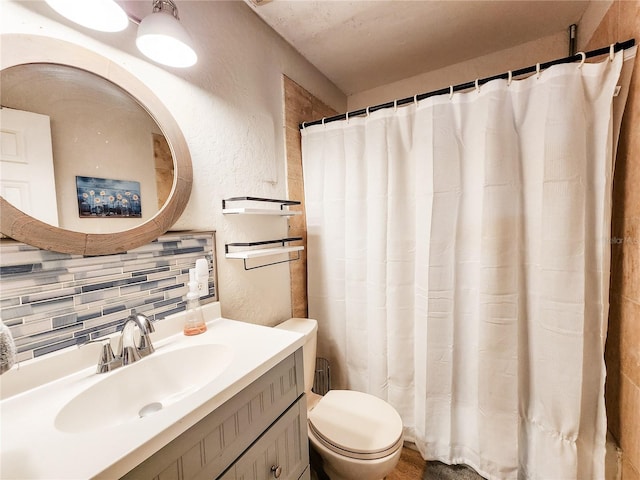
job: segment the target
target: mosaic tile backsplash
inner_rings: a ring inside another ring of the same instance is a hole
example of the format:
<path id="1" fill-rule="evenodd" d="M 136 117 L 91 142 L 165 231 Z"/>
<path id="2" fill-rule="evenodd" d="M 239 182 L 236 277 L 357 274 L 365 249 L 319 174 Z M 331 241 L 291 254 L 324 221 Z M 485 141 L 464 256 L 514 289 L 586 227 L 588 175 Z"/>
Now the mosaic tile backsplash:
<path id="1" fill-rule="evenodd" d="M 133 311 L 143 313 L 153 320 L 160 320 L 172 314 L 184 311 L 189 269 L 193 268 L 198 258 L 207 258 L 210 270 L 208 295 L 200 298 L 203 304 L 217 299 L 214 232 L 186 233 L 168 233 L 151 243 L 121 254 L 88 257 L 45 251 L 19 242 L 3 241 L 0 245 L 0 318 L 9 328 L 14 338 L 18 352 L 17 361 L 23 361 L 91 340 L 120 330 L 125 320 Z"/>

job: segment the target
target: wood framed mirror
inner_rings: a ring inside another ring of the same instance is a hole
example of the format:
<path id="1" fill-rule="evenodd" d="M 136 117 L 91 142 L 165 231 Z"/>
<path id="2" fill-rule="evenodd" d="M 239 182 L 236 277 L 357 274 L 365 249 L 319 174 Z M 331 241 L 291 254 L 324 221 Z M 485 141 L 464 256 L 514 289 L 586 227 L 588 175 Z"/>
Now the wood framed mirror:
<path id="1" fill-rule="evenodd" d="M 0 195 L 0 232 L 7 237 L 47 250 L 65 253 L 87 255 L 104 255 L 124 252 L 150 242 L 169 230 L 181 215 L 189 200 L 193 176 L 190 154 L 184 137 L 175 120 L 157 96 L 136 77 L 112 61 L 98 54 L 71 43 L 47 37 L 18 34 L 1 34 L 2 52 L 0 56 L 0 70 L 30 64 L 47 64 L 68 66 L 96 75 L 122 89 L 137 101 L 151 116 L 164 135 L 173 159 L 173 181 L 170 193 L 165 203 L 153 217 L 134 227 L 108 233 L 92 233 L 57 227 L 37 219 L 19 209 Z"/>

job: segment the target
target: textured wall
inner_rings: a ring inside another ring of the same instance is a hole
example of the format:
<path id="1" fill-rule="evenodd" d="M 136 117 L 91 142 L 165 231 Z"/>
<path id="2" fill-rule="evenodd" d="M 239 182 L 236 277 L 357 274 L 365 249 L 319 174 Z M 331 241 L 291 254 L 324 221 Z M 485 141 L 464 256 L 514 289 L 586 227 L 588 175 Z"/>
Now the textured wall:
<path id="1" fill-rule="evenodd" d="M 623 451 L 622 464 L 622 480 L 640 480 L 640 127 L 640 59 L 636 58 L 620 134 L 614 177 L 612 229 L 612 249 L 609 330 L 606 347 L 607 378 L 606 387 L 606 399 L 609 427 Z M 613 4 L 584 49 L 588 50 L 631 38 L 640 41 L 640 1 L 617 0 Z"/>
<path id="2" fill-rule="evenodd" d="M 131 24 L 125 31 L 113 34 L 93 32 L 63 21 L 43 2 L 24 2 L 3 0 L 0 21 L 1 32 L 31 33 L 60 39 L 80 45 L 111 59 L 145 82 L 163 101 L 178 123 L 185 137 L 192 157 L 194 180 L 190 203 L 174 229 L 216 231 L 219 293 L 223 314 L 227 317 L 264 324 L 273 324 L 289 317 L 291 313 L 289 270 L 287 263 L 245 272 L 241 261 L 224 259 L 224 243 L 273 239 L 287 234 L 287 222 L 283 219 L 222 216 L 221 199 L 248 195 L 278 198 L 287 197 L 286 187 L 282 74 L 287 75 L 339 110 L 346 108 L 346 97 L 269 27 L 243 1 L 180 1 L 179 5 L 181 21 L 190 32 L 199 54 L 199 61 L 194 67 L 183 70 L 159 67 L 145 60 L 135 47 L 135 25 Z M 146 2 L 130 2 L 134 8 L 142 9 Z"/>
<path id="3" fill-rule="evenodd" d="M 383 86 L 349 96 L 348 101 L 349 111 L 402 98 L 411 97 L 417 93 L 423 93 L 474 80 L 476 78 L 486 77 L 507 71 L 529 66 L 538 62 L 566 56 L 568 47 L 567 35 L 563 31 L 557 34 L 507 49 L 437 70 L 429 72 Z"/>
<path id="4" fill-rule="evenodd" d="M 557 58 L 565 57 L 568 53 L 569 43 L 567 31 L 560 31 L 555 34 L 515 46 L 508 45 L 502 50 L 436 70 L 427 72 L 389 84 L 348 96 L 348 109 L 353 110 L 402 98 L 411 97 L 417 93 L 423 93 L 453 85 L 463 83 L 528 66 Z M 580 20 L 578 27 L 578 38 L 590 36 L 606 11 L 612 0 L 599 0 L 590 4 Z"/>

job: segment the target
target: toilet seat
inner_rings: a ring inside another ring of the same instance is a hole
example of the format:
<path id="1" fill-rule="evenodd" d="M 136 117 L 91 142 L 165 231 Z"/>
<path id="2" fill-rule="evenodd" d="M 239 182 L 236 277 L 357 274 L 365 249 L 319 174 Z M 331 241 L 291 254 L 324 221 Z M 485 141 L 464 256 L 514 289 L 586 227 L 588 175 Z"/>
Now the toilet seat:
<path id="1" fill-rule="evenodd" d="M 308 414 L 308 422 L 310 433 L 323 445 L 336 453 L 349 458 L 364 460 L 373 460 L 382 458 L 392 454 L 402 446 L 403 434 L 403 428 L 401 418 L 394 408 L 384 401 L 372 395 L 359 392 L 343 390 L 330 390 Z"/>

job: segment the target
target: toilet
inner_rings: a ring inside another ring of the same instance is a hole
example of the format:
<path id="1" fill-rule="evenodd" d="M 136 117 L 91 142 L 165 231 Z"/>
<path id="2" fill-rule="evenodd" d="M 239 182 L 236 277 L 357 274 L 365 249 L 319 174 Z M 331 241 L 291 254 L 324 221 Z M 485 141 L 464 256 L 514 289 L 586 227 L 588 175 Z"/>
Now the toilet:
<path id="1" fill-rule="evenodd" d="M 303 347 L 305 390 L 307 397 L 308 434 L 311 445 L 323 460 L 323 469 L 331 480 L 381 480 L 394 469 L 399 460 L 403 443 L 403 427 L 401 419 L 396 410 L 386 402 L 372 395 L 360 392 L 344 390 L 330 390 L 324 397 L 311 392 L 314 378 L 317 336 L 317 320 L 293 317 L 275 327 L 305 334 L 305 343 Z"/>

